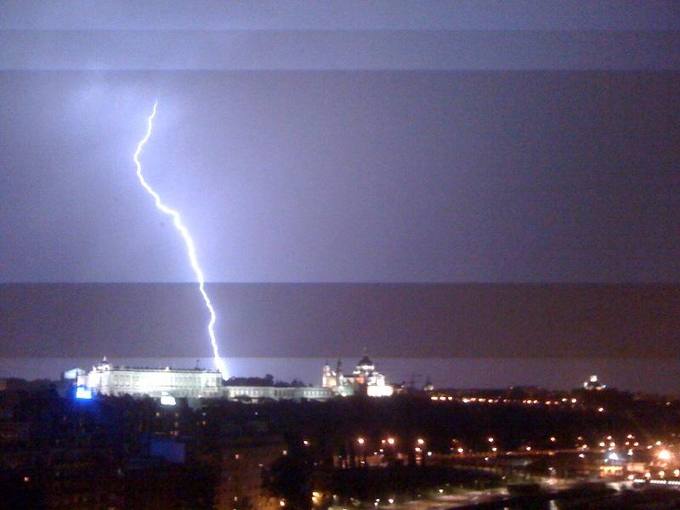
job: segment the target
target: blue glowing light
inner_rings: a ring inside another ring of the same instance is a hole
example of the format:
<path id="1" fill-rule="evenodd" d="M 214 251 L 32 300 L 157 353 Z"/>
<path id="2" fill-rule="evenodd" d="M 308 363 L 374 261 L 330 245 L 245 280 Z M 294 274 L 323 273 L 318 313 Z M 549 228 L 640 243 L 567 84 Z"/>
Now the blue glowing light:
<path id="1" fill-rule="evenodd" d="M 93 397 L 91 389 L 84 386 L 77 386 L 75 394 L 75 398 L 81 400 L 92 400 Z"/>

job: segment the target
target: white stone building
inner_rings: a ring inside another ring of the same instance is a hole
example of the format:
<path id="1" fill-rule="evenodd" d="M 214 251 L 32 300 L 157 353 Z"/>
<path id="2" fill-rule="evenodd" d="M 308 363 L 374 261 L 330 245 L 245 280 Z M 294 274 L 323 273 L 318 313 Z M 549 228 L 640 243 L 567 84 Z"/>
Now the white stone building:
<path id="1" fill-rule="evenodd" d="M 322 387 L 330 389 L 335 394 L 342 396 L 348 396 L 363 393 L 371 397 L 380 397 L 391 396 L 393 393 L 393 387 L 387 383 L 384 375 L 376 370 L 373 362 L 365 355 L 355 367 L 351 375 L 345 376 L 342 371 L 341 363 L 339 360 L 335 371 L 326 363 L 323 368 L 322 373 Z"/>
<path id="2" fill-rule="evenodd" d="M 166 395 L 170 395 L 177 398 L 214 398 L 222 396 L 222 381 L 221 374 L 217 371 L 193 369 L 145 368 L 121 367 L 111 365 L 104 357 L 101 363 L 92 367 L 91 371 L 77 377 L 77 385 L 87 387 L 95 394 L 114 396 L 126 395 L 141 396 L 145 395 L 156 398 Z"/>
<path id="3" fill-rule="evenodd" d="M 222 398 L 251 401 L 288 399 L 293 400 L 307 399 L 312 400 L 327 400 L 335 395 L 330 389 L 322 387 L 294 386 L 256 386 L 228 385 L 223 382 L 220 372 L 215 370 L 156 368 L 141 368 L 113 366 L 104 358 L 101 363 L 92 367 L 89 372 L 77 372 L 76 385 L 90 390 L 94 395 L 119 396 L 123 395 L 140 396 L 149 396 L 153 398 L 169 397 L 198 399 L 203 398 Z"/>

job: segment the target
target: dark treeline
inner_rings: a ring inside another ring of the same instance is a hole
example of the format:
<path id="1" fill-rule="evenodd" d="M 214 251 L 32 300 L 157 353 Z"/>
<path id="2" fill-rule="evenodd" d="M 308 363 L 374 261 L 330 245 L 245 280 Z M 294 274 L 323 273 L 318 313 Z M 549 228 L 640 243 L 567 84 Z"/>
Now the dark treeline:
<path id="1" fill-rule="evenodd" d="M 267 374 L 263 377 L 230 377 L 228 380 L 224 381 L 224 385 L 229 386 L 240 386 L 279 387 L 302 387 L 307 385 L 298 379 L 294 379 L 290 382 L 278 380 L 275 380 L 273 375 Z"/>

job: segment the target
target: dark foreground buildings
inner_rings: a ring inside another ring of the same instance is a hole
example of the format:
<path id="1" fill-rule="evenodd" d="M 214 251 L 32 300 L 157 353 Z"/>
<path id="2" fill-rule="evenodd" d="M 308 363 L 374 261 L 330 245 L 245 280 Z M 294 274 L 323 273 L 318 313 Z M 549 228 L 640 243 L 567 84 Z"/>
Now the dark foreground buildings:
<path id="1" fill-rule="evenodd" d="M 434 498 L 471 489 L 490 488 L 535 479 L 586 480 L 599 479 L 668 487 L 680 484 L 680 442 L 676 436 L 680 419 L 680 405 L 676 401 L 631 395 L 607 389 L 595 392 L 584 389 L 558 394 L 534 388 L 478 392 L 439 391 L 435 392 L 405 391 L 390 398 L 340 397 L 326 401 L 286 401 L 234 402 L 205 398 L 197 408 L 178 398 L 173 406 L 150 398 L 113 397 L 101 396 L 91 400 L 74 398 L 73 394 L 60 395 L 49 382 L 26 384 L 14 383 L 0 391 L 0 508 L 71 509 L 240 509 L 378 507 L 421 498 Z"/>

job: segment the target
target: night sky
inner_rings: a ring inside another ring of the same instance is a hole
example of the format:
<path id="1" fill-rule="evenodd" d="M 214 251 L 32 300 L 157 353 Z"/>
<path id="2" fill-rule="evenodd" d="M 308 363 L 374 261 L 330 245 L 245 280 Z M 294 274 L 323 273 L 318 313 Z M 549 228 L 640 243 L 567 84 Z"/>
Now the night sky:
<path id="1" fill-rule="evenodd" d="M 182 211 L 217 300 L 223 354 L 288 356 L 352 354 L 364 347 L 398 356 L 641 356 L 676 356 L 680 345 L 680 12 L 674 1 L 411 2 L 242 3 L 203 2 L 200 9 L 181 2 L 97 2 L 66 2 L 37 7 L 21 1 L 3 2 L 0 31 L 0 283 L 0 356 L 78 355 L 75 338 L 88 337 L 88 355 L 107 349 L 120 355 L 202 355 L 208 348 L 200 328 L 205 314 L 191 286 L 154 284 L 188 283 L 193 279 L 180 238 L 138 185 L 131 157 L 155 98 L 160 102 L 155 131 L 142 157 L 147 178 L 170 204 Z"/>

